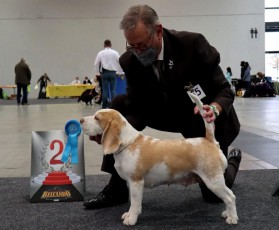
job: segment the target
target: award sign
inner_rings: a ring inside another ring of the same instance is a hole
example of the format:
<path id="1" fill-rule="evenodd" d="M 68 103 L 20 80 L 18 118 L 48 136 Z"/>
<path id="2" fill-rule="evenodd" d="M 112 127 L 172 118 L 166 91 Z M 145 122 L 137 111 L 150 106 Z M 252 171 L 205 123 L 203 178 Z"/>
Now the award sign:
<path id="1" fill-rule="evenodd" d="M 60 130 L 52 131 L 32 131 L 32 138 L 31 169 L 30 192 L 30 202 L 77 201 L 83 201 L 84 198 L 85 182 L 84 151 L 84 140 L 80 125 L 77 121 L 69 121 L 65 127 L 65 131 Z"/>

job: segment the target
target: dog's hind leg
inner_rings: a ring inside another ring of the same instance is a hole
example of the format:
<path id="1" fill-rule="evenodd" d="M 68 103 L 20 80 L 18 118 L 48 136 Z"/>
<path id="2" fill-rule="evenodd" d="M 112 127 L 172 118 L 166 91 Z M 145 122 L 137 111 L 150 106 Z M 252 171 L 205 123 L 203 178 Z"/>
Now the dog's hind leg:
<path id="1" fill-rule="evenodd" d="M 237 224 L 238 222 L 238 218 L 236 208 L 235 200 L 235 196 L 231 190 L 225 185 L 225 181 L 223 175 L 210 179 L 206 177 L 203 177 L 200 175 L 202 178 L 207 187 L 213 192 L 220 198 L 223 200 L 226 206 L 226 210 L 222 212 L 222 217 L 226 218 L 226 222 L 229 224 Z"/>
<path id="2" fill-rule="evenodd" d="M 142 206 L 142 200 L 144 185 L 144 181 L 142 180 L 138 181 L 130 181 L 128 182 L 130 191 L 130 200 L 131 204 L 128 212 L 127 212 L 122 215 L 123 223 L 125 225 L 135 225 L 137 221 L 138 217 L 138 216 L 141 212 Z"/>

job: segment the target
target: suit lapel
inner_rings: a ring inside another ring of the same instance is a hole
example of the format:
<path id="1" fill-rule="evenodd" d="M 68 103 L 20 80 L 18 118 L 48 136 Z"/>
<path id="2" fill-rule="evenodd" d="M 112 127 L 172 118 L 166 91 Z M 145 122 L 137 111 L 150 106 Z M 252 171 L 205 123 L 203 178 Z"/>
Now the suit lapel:
<path id="1" fill-rule="evenodd" d="M 175 56 L 172 49 L 169 47 L 173 47 L 173 44 L 170 44 L 170 42 L 167 35 L 164 29 L 163 33 L 164 51 L 163 57 L 164 61 L 164 71 L 163 80 L 164 84 L 166 87 L 170 85 L 175 79 L 176 66 L 175 63 Z"/>

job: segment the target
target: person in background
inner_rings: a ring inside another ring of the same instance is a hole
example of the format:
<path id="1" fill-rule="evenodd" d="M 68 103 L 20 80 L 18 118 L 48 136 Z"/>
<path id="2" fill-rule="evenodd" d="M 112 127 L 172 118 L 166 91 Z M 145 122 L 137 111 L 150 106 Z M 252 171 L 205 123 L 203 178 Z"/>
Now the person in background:
<path id="1" fill-rule="evenodd" d="M 250 75 L 251 68 L 248 62 L 241 62 L 242 67 L 241 68 L 241 72 L 243 88 L 245 90 L 244 93 L 243 97 L 251 97 L 251 73 Z"/>
<path id="2" fill-rule="evenodd" d="M 38 99 L 46 99 L 46 90 L 47 86 L 51 81 L 51 80 L 47 74 L 48 73 L 44 73 L 38 80 L 37 82 L 37 86 L 39 83 L 39 88 Z"/>
<path id="3" fill-rule="evenodd" d="M 4 92 L 2 88 L 0 88 L 0 99 L 4 99 L 4 95 L 3 94 Z"/>
<path id="4" fill-rule="evenodd" d="M 232 90 L 234 95 L 236 95 L 236 85 L 235 81 L 233 84 L 232 79 L 233 75 L 230 67 L 227 67 L 225 77 L 228 81 L 230 83 L 231 87 Z"/>
<path id="5" fill-rule="evenodd" d="M 1 88 L 0 89 L 0 99 L 11 99 L 5 91 Z"/>
<path id="6" fill-rule="evenodd" d="M 251 78 L 251 72 L 250 74 L 251 68 L 248 62 L 245 62 L 244 65 L 244 73 L 243 77 L 244 87 L 248 92 L 250 90 Z"/>
<path id="7" fill-rule="evenodd" d="M 271 82 L 268 81 L 265 76 L 266 75 L 261 72 L 258 72 L 256 76 L 256 80 L 255 78 L 253 82 L 251 82 L 251 96 L 255 97 L 258 96 L 258 97 L 267 96 L 272 97 L 276 96 L 275 94 L 275 90 Z"/>
<path id="8" fill-rule="evenodd" d="M 108 108 L 110 100 L 111 100 L 115 97 L 116 91 L 115 93 L 116 81 L 116 72 L 121 72 L 119 64 L 119 57 L 120 57 L 119 53 L 111 48 L 112 46 L 111 41 L 107 39 L 107 40 L 104 41 L 104 49 L 99 52 L 98 53 L 95 60 L 94 66 L 96 74 L 96 77 L 101 75 L 102 87 L 102 108 Z"/>
<path id="9" fill-rule="evenodd" d="M 96 104 L 100 104 L 102 103 L 101 84 L 101 77 L 98 75 L 95 76 L 91 79 L 92 83 L 92 84 L 94 87 L 95 92 L 99 95 L 94 98 L 94 103 Z"/>
<path id="10" fill-rule="evenodd" d="M 202 34 L 192 32 L 169 30 L 163 27 L 154 9 L 147 5 L 137 5 L 131 7 L 124 16 L 119 26 L 124 32 L 127 51 L 120 57 L 119 61 L 127 80 L 127 94 L 119 95 L 114 98 L 110 107 L 119 111 L 135 129 L 141 131 L 147 126 L 158 130 L 171 132 L 180 133 L 186 138 L 205 136 L 205 129 L 202 117 L 186 92 L 185 87 L 193 89 L 204 103 L 204 116 L 208 122 L 215 122 L 215 135 L 225 156 L 228 160 L 228 166 L 224 175 L 227 187 L 232 188 L 241 160 L 241 150 L 233 149 L 228 153 L 228 148 L 239 133 L 240 125 L 233 106 L 234 96 L 230 86 L 219 65 L 220 61 L 220 55 L 215 48 L 211 46 Z M 121 204 L 128 202 L 129 192 L 125 181 L 118 174 L 114 166 L 113 154 L 104 156 L 101 170 L 112 174 L 108 185 L 95 197 L 84 202 L 85 208 L 90 209 L 104 208 Z M 204 183 L 199 183 L 204 200 L 211 202 L 222 202 L 219 198 L 208 189 Z M 100 140 L 96 137 L 98 144 Z"/>
<path id="11" fill-rule="evenodd" d="M 81 83 L 79 79 L 79 77 L 76 77 L 74 81 L 71 82 L 71 85 L 77 85 L 81 84 Z"/>
<path id="12" fill-rule="evenodd" d="M 245 69 L 245 61 L 241 61 L 240 63 L 241 69 L 240 78 L 241 80 L 238 86 L 238 89 L 236 90 L 240 90 L 245 89 L 244 81 L 243 80 Z"/>
<path id="13" fill-rule="evenodd" d="M 228 81 L 231 85 L 231 80 L 233 75 L 230 67 L 227 67 L 225 77 Z"/>
<path id="14" fill-rule="evenodd" d="M 92 82 L 92 84 L 96 89 L 96 90 L 100 95 L 101 91 L 101 76 L 99 75 L 94 76 L 91 80 Z"/>
<path id="15" fill-rule="evenodd" d="M 24 58 L 21 58 L 20 62 L 15 66 L 15 83 L 17 86 L 17 104 L 20 105 L 28 105 L 28 97 L 27 86 L 30 85 L 31 79 L 31 72 L 29 67 L 26 63 Z M 21 92 L 22 94 L 22 101 L 21 98 Z"/>
<path id="16" fill-rule="evenodd" d="M 92 84 L 92 83 L 86 75 L 85 78 L 83 82 L 83 84 Z"/>
<path id="17" fill-rule="evenodd" d="M 245 69 L 245 61 L 241 61 L 240 63 L 241 69 L 240 79 L 243 80 Z"/>

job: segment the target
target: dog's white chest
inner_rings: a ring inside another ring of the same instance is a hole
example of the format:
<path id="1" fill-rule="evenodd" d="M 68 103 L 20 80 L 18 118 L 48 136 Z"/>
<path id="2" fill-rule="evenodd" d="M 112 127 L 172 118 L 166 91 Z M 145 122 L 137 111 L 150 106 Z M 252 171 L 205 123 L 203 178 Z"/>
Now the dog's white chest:
<path id="1" fill-rule="evenodd" d="M 114 166 L 117 171 L 122 178 L 128 180 L 135 171 L 136 169 L 139 156 L 139 151 L 135 151 L 132 153 L 127 150 L 122 150 L 124 151 L 118 154 L 114 154 L 115 161 L 115 165 Z"/>

